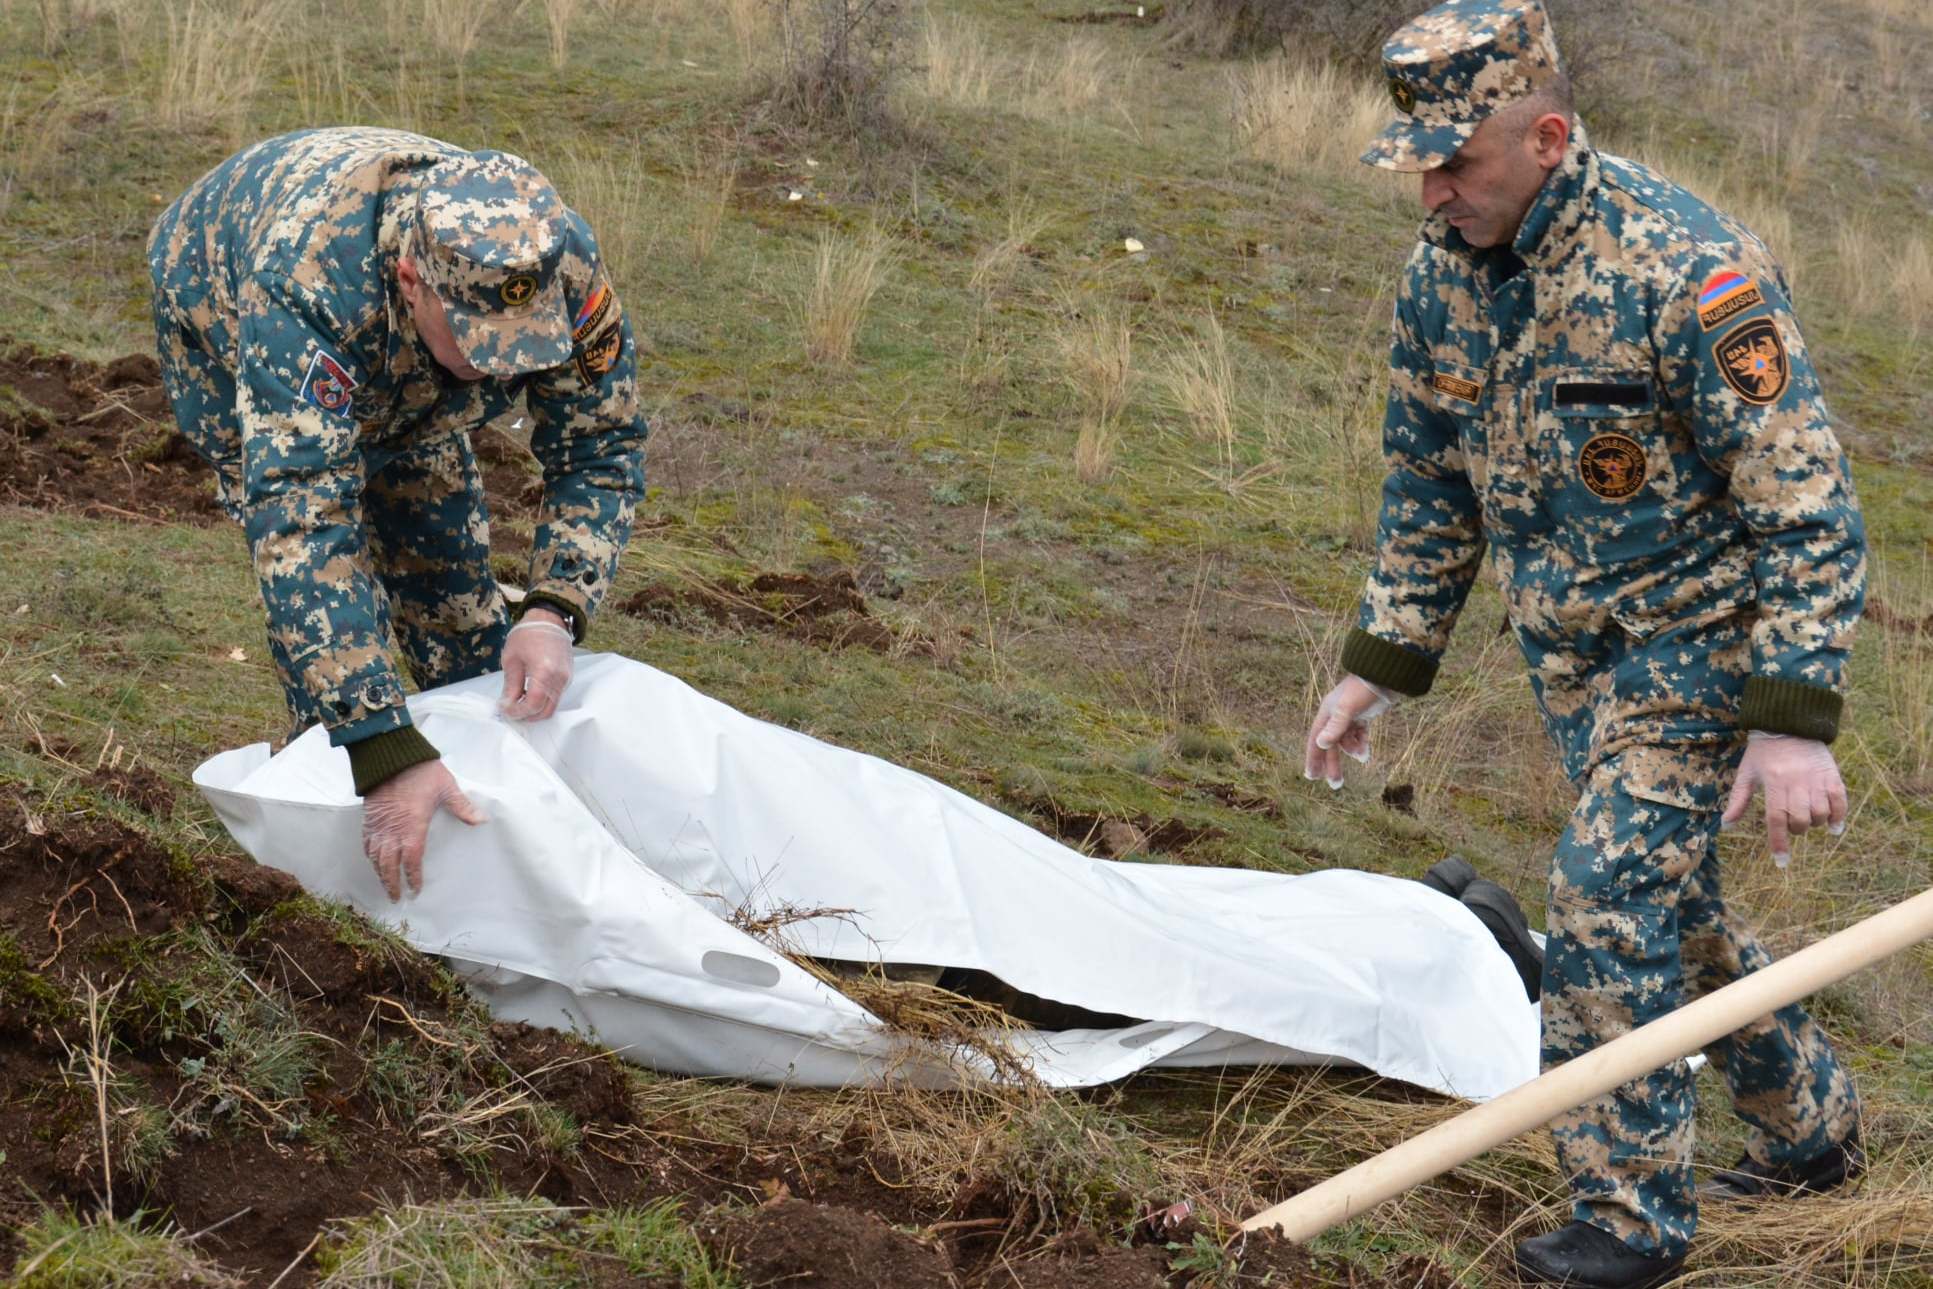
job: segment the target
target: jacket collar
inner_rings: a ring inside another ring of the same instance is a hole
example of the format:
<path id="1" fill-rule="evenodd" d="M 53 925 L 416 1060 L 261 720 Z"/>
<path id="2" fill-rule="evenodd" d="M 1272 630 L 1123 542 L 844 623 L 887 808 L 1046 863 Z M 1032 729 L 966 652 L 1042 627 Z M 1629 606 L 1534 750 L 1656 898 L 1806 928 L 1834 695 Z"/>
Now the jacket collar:
<path id="1" fill-rule="evenodd" d="M 1422 226 L 1422 239 L 1482 265 L 1489 261 L 1512 257 L 1536 271 L 1548 271 L 1561 265 L 1582 242 L 1584 231 L 1592 216 L 1599 180 L 1600 163 L 1581 119 L 1576 121 L 1564 160 L 1550 172 L 1508 248 L 1472 248 L 1442 216 L 1431 214 Z"/>

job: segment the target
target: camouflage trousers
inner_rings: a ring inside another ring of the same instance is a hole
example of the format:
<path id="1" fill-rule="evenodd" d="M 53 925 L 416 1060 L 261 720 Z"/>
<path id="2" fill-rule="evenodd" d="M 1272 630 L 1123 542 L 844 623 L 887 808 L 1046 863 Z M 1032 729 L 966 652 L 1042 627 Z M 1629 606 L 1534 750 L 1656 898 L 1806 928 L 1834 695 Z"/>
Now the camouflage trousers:
<path id="1" fill-rule="evenodd" d="M 1770 956 L 1722 898 L 1716 836 L 1721 797 L 1736 767 L 1737 751 L 1724 749 L 1634 747 L 1592 772 L 1555 854 L 1550 881 L 1542 1021 L 1544 1067 L 1572 1059 L 1769 963 Z M 1685 1251 L 1698 1221 L 1692 1171 L 1695 1083 L 1686 1062 L 1678 1061 L 1561 1117 L 1552 1125 L 1560 1162 L 1573 1190 L 1575 1216 L 1618 1235 L 1638 1251 L 1674 1256 Z M 1819 1025 L 1795 1004 L 1764 1016 L 1704 1050 L 1728 1084 L 1734 1110 L 1750 1128 L 1747 1150 L 1759 1161 L 1779 1165 L 1808 1159 L 1849 1136 L 1859 1114 L 1855 1092 Z"/>
<path id="2" fill-rule="evenodd" d="M 467 433 L 454 430 L 389 452 L 367 452 L 360 504 L 363 530 L 355 564 L 374 589 L 380 634 L 398 647 L 412 679 L 421 689 L 446 684 L 496 669 L 509 627 L 505 598 L 489 566 L 488 515 L 481 475 Z M 207 352 L 158 291 L 156 298 L 157 345 L 163 380 L 178 426 L 196 452 L 215 469 L 221 502 L 232 517 L 242 522 L 242 437 L 234 377 Z M 324 719 L 319 699 L 303 684 L 279 635 L 269 632 L 269 649 L 291 717 L 291 736 Z"/>

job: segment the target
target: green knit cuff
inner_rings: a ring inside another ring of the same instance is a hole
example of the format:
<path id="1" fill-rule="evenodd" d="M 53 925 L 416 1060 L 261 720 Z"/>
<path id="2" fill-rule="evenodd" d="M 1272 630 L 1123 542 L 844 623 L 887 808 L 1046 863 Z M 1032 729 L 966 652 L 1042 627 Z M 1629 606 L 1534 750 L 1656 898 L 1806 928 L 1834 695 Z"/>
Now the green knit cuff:
<path id="1" fill-rule="evenodd" d="M 414 765 L 439 758 L 440 752 L 412 725 L 385 732 L 347 745 L 356 794 L 362 796 L 400 772 Z"/>
<path id="2" fill-rule="evenodd" d="M 1822 686 L 1758 675 L 1747 677 L 1738 721 L 1742 728 L 1797 736 L 1831 743 L 1837 736 L 1844 699 L 1838 692 Z"/>
<path id="3" fill-rule="evenodd" d="M 1341 663 L 1344 670 L 1366 681 L 1409 696 L 1421 696 L 1430 690 L 1438 668 L 1437 661 L 1355 627 L 1346 639 L 1342 653 Z"/>
<path id="4" fill-rule="evenodd" d="M 528 593 L 514 609 L 513 618 L 520 621 L 528 610 L 539 605 L 554 610 L 563 616 L 571 628 L 574 644 L 581 644 L 588 630 L 588 622 L 580 609 L 564 600 L 540 591 Z"/>

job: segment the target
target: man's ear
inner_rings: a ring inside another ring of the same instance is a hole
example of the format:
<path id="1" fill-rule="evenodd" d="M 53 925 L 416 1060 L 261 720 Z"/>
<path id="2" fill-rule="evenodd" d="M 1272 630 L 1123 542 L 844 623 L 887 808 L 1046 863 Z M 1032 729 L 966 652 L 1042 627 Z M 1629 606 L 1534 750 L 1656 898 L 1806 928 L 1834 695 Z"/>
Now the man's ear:
<path id="1" fill-rule="evenodd" d="M 1530 132 L 1537 161 L 1546 170 L 1553 169 L 1562 163 L 1572 132 L 1571 123 L 1565 115 L 1553 112 L 1541 116 L 1533 125 Z"/>

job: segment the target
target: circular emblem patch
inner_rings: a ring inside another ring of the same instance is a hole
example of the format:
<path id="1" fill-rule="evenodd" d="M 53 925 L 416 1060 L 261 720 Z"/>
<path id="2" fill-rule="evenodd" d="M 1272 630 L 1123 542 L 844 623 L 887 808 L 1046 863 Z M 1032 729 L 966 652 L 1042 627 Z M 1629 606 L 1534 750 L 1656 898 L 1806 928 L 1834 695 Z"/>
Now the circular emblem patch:
<path id="1" fill-rule="evenodd" d="M 1389 82 L 1390 95 L 1397 108 L 1406 114 L 1412 113 L 1416 105 L 1417 97 L 1414 87 L 1406 81 L 1399 78 L 1391 78 Z"/>
<path id="2" fill-rule="evenodd" d="M 527 273 L 514 275 L 505 280 L 500 289 L 500 298 L 506 307 L 519 307 L 529 302 L 537 292 L 537 280 L 535 276 Z"/>
<path id="3" fill-rule="evenodd" d="M 1579 455 L 1578 466 L 1580 477 L 1594 494 L 1605 499 L 1618 500 L 1631 496 L 1641 487 L 1646 476 L 1646 459 L 1643 449 L 1636 441 L 1622 434 L 1606 433 L 1596 436 L 1586 443 Z"/>

